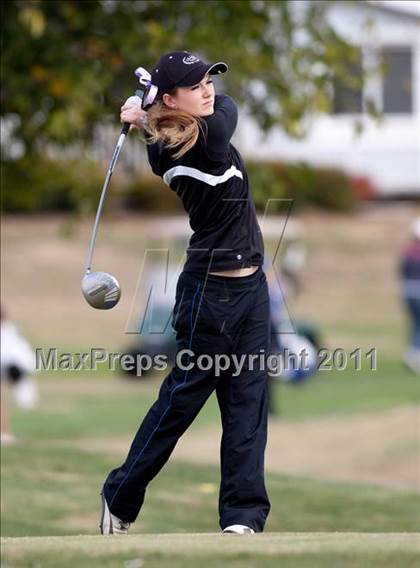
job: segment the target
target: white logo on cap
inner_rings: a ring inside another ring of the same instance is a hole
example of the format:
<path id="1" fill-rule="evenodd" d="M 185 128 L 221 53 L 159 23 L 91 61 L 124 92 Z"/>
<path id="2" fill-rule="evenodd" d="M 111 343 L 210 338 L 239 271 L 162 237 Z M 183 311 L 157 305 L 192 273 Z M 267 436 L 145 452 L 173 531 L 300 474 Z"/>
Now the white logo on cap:
<path id="1" fill-rule="evenodd" d="M 183 63 L 187 64 L 187 65 L 195 63 L 199 61 L 201 61 L 197 57 L 193 55 L 189 55 L 188 57 L 184 57 L 182 61 L 183 61 Z"/>

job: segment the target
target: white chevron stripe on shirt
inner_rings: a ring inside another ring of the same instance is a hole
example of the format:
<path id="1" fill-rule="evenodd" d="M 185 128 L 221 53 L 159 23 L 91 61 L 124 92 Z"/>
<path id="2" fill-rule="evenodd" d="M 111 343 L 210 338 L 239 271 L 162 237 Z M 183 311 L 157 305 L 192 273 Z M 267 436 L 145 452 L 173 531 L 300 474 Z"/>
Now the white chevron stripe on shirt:
<path id="1" fill-rule="evenodd" d="M 214 175 L 203 172 L 195 168 L 179 165 L 168 170 L 163 176 L 164 182 L 169 186 L 173 178 L 177 176 L 184 176 L 191 177 L 212 186 L 215 186 L 222 183 L 235 176 L 243 179 L 243 173 L 233 165 L 221 175 Z"/>

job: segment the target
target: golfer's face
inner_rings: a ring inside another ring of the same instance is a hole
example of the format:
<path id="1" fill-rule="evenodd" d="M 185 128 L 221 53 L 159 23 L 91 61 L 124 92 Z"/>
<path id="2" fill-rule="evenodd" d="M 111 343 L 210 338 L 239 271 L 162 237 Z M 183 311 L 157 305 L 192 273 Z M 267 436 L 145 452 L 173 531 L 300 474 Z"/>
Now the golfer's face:
<path id="1" fill-rule="evenodd" d="M 201 82 L 196 85 L 189 87 L 179 87 L 176 92 L 173 98 L 176 103 L 176 107 L 180 110 L 187 112 L 195 116 L 203 117 L 213 114 L 214 110 L 214 100 L 215 92 L 212 77 L 209 75 L 205 75 Z"/>

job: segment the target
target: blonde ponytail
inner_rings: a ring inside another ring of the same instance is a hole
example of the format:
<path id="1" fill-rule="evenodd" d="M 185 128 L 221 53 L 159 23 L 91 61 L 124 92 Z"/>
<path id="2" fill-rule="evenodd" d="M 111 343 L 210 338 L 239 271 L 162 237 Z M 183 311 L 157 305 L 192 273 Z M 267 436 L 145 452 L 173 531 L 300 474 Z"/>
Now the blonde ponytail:
<path id="1" fill-rule="evenodd" d="M 148 143 L 163 142 L 167 148 L 171 149 L 181 147 L 172 155 L 176 159 L 180 158 L 196 144 L 200 133 L 203 129 L 201 119 L 183 111 L 171 109 L 165 105 L 162 101 L 158 101 L 147 111 L 147 120 L 144 124 L 144 128 L 150 136 Z"/>

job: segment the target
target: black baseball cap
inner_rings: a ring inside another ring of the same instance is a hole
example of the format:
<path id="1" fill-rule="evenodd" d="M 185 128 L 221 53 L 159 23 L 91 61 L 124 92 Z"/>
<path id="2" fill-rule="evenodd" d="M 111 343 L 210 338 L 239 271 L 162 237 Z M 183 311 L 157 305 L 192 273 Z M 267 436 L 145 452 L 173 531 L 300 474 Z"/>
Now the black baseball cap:
<path id="1" fill-rule="evenodd" d="M 175 51 L 166 54 L 161 57 L 153 70 L 151 78 L 151 82 L 158 87 L 157 97 L 177 87 L 193 86 L 199 83 L 208 72 L 211 75 L 220 74 L 226 72 L 228 68 L 227 64 L 223 62 L 219 62 L 212 64 L 208 64 L 204 62 L 198 57 L 186 51 Z"/>

